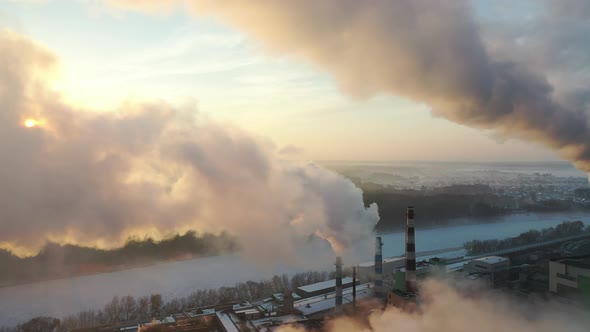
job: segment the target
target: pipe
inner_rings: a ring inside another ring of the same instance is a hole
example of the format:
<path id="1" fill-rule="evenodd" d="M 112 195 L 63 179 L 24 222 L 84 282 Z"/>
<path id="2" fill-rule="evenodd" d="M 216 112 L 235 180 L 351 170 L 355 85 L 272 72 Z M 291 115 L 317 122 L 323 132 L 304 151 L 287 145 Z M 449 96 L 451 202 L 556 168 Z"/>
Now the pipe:
<path id="1" fill-rule="evenodd" d="M 375 270 L 375 294 L 376 298 L 380 299 L 384 299 L 383 286 L 383 267 L 382 262 L 383 264 L 382 255 L 382 244 L 381 237 L 376 237 L 375 258 L 375 262 L 374 266 Z"/>
<path id="2" fill-rule="evenodd" d="M 341 312 L 343 296 L 342 291 L 342 261 L 341 257 L 337 257 L 336 262 L 336 271 L 335 302 L 335 308 L 337 312 Z"/>
<path id="3" fill-rule="evenodd" d="M 415 237 L 414 220 L 415 216 L 413 207 L 409 206 L 406 213 L 406 260 L 406 270 L 405 291 L 408 293 L 413 293 L 417 291 L 416 282 L 416 265 L 415 242 Z"/>
<path id="4" fill-rule="evenodd" d="M 352 271 L 352 283 L 353 281 L 352 288 L 352 301 L 353 309 L 356 310 L 356 274 L 357 270 L 356 266 L 353 266 Z"/>

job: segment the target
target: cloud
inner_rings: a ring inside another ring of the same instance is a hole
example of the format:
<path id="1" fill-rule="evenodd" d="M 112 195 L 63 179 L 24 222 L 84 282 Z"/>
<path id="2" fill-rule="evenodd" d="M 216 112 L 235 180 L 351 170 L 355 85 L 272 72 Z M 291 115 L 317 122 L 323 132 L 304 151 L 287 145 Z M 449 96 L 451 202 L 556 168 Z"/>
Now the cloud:
<path id="1" fill-rule="evenodd" d="M 300 265 L 321 262 L 323 257 L 332 260 L 335 252 L 350 257 L 369 249 L 372 230 L 378 219 L 376 205 L 365 209 L 361 191 L 345 178 L 310 163 L 282 162 L 272 143 L 231 125 L 216 122 L 190 108 L 178 109 L 164 103 L 148 103 L 128 102 L 112 112 L 92 112 L 69 105 L 57 94 L 48 89 L 46 78 L 58 60 L 48 51 L 27 38 L 8 31 L 1 31 L 0 38 L 0 182 L 3 189 L 0 193 L 0 246 L 16 250 L 21 253 L 34 252 L 48 240 L 106 247 L 118 246 L 129 237 L 151 235 L 157 238 L 173 233 L 191 230 L 214 232 L 226 231 L 237 237 L 246 254 L 263 262 L 280 262 Z M 26 118 L 38 119 L 40 125 L 29 129 L 23 125 Z M 312 252 L 317 261 L 308 260 Z"/>
<path id="2" fill-rule="evenodd" d="M 356 98 L 366 98 L 381 94 L 398 95 L 429 104 L 435 114 L 461 124 L 497 131 L 501 135 L 535 141 L 556 150 L 582 170 L 590 172 L 590 132 L 587 107 L 572 107 L 574 103 L 555 98 L 556 87 L 549 81 L 543 68 L 533 66 L 529 62 L 498 55 L 490 50 L 480 31 L 481 27 L 472 14 L 471 4 L 467 1 L 383 0 L 356 1 L 352 0 L 252 1 L 231 0 L 227 1 L 196 0 L 175 2 L 151 0 L 137 2 L 110 0 L 112 4 L 126 8 L 160 10 L 164 8 L 189 10 L 198 15 L 212 15 L 232 26 L 246 32 L 273 54 L 292 56 L 310 63 L 333 75 L 343 91 Z"/>
<path id="3" fill-rule="evenodd" d="M 558 331 L 571 332 L 586 331 L 589 322 L 586 314 L 582 311 L 575 307 L 562 304 L 541 303 L 520 305 L 509 299 L 489 292 L 467 295 L 443 283 L 436 281 L 427 281 L 422 292 L 422 303 L 419 312 L 411 313 L 400 310 L 394 307 L 389 307 L 383 312 L 373 312 L 366 321 L 361 322 L 352 318 L 338 318 L 327 323 L 327 331 L 347 332 L 352 331 L 376 332 L 396 330 L 411 332 L 437 332 L 441 331 L 468 332 L 475 330 L 484 332 L 501 331 L 542 332 Z M 282 332 L 304 331 L 291 327 L 278 329 Z"/>

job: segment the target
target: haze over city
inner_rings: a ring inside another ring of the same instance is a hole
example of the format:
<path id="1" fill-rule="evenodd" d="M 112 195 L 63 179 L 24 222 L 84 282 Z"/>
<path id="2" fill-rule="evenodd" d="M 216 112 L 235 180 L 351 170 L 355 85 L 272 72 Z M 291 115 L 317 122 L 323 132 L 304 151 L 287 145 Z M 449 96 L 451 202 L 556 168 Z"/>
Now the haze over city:
<path id="1" fill-rule="evenodd" d="M 581 319 L 590 304 L 590 186 L 589 54 L 590 6 L 586 0 L 460 1 L 394 0 L 257 1 L 172 0 L 8 0 L 0 2 L 0 295 L 0 331 L 107 331 L 124 329 L 140 331 L 387 330 L 390 324 L 404 324 L 416 331 L 467 331 L 474 322 L 467 318 L 455 324 L 445 319 L 447 303 L 455 303 L 491 325 L 505 314 L 503 329 L 522 327 L 523 331 L 582 331 L 588 321 Z M 547 318 L 531 314 L 547 303 Z M 489 291 L 500 299 L 497 307 L 486 297 Z"/>

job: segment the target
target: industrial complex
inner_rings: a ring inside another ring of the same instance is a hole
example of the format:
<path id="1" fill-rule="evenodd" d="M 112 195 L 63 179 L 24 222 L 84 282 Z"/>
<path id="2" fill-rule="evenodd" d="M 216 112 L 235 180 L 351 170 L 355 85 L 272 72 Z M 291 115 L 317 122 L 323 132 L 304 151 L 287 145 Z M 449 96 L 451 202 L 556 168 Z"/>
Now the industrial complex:
<path id="1" fill-rule="evenodd" d="M 572 241 L 589 241 L 585 238 L 579 238 L 521 247 L 487 255 L 451 257 L 428 257 L 419 261 L 416 251 L 415 212 L 413 206 L 406 209 L 406 222 L 405 255 L 400 257 L 382 258 L 383 240 L 376 236 L 374 260 L 345 268 L 340 257 L 336 257 L 334 279 L 287 290 L 262 299 L 244 299 L 240 302 L 219 304 L 207 307 L 195 308 L 164 317 L 158 317 L 151 320 L 122 322 L 115 324 L 70 330 L 74 332 L 137 331 L 273 331 L 287 324 L 312 329 L 321 329 L 326 319 L 341 315 L 356 315 L 393 306 L 410 311 L 419 310 L 421 304 L 420 285 L 424 278 L 449 278 L 455 281 L 478 284 L 502 290 L 519 296 L 542 295 L 548 297 L 558 297 L 573 303 L 590 306 L 590 254 L 573 254 L 565 248 L 572 248 Z"/>

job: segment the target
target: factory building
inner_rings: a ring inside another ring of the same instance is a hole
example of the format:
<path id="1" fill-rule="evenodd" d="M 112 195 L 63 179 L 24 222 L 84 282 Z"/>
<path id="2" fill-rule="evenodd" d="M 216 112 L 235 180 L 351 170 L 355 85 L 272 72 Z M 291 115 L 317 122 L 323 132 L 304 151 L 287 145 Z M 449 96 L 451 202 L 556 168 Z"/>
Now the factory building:
<path id="1" fill-rule="evenodd" d="M 401 256 L 397 257 L 392 257 L 383 259 L 382 264 L 382 272 L 384 276 L 393 275 L 397 269 L 405 266 L 405 256 Z M 368 261 L 358 265 L 358 275 L 360 280 L 364 282 L 365 281 L 374 280 L 375 276 L 375 265 L 374 261 Z"/>
<path id="2" fill-rule="evenodd" d="M 485 257 L 474 259 L 470 261 L 464 265 L 464 270 L 467 274 L 478 273 L 494 273 L 504 271 L 510 269 L 510 261 L 508 258 L 499 256 L 488 256 Z"/>
<path id="3" fill-rule="evenodd" d="M 464 272 L 466 276 L 473 275 L 479 275 L 484 276 L 489 279 L 490 284 L 496 286 L 506 281 L 509 277 L 510 261 L 508 258 L 499 256 L 487 256 L 479 258 L 470 261 L 464 265 Z"/>
<path id="4" fill-rule="evenodd" d="M 406 283 L 407 285 L 406 278 L 407 272 L 405 267 L 402 267 L 395 272 L 394 277 L 394 283 L 393 287 L 395 291 L 396 290 L 406 292 Z M 429 275 L 433 273 L 435 266 L 427 262 L 421 261 L 423 262 L 417 262 L 414 270 L 416 279 L 422 279 Z"/>
<path id="5" fill-rule="evenodd" d="M 407 310 L 416 309 L 419 303 L 418 281 L 438 266 L 424 262 L 416 262 L 414 222 L 414 211 L 412 207 L 408 207 L 406 215 L 406 256 L 382 259 L 382 241 L 380 237 L 375 238 L 375 256 L 372 262 L 361 264 L 352 269 L 353 277 L 344 277 L 342 259 L 337 256 L 335 264 L 335 279 L 290 289 L 261 298 L 185 310 L 170 316 L 151 321 L 117 323 L 81 330 L 85 332 L 120 331 L 136 331 L 143 326 L 160 325 L 167 331 L 273 331 L 286 324 L 293 325 L 305 329 L 319 329 L 327 317 L 353 313 L 360 314 L 374 310 L 376 303 L 394 305 Z"/>
<path id="6" fill-rule="evenodd" d="M 328 313 L 334 312 L 336 307 L 336 296 L 335 292 L 331 292 L 325 294 L 302 299 L 295 301 L 295 310 L 311 319 L 318 318 Z M 343 289 L 342 300 L 342 304 L 344 307 L 351 306 L 354 300 L 359 301 L 372 299 L 373 295 L 373 285 L 370 283 L 356 285 L 356 296 L 354 296 L 352 287 Z"/>
<path id="7" fill-rule="evenodd" d="M 336 279 L 332 279 L 326 281 L 299 287 L 294 291 L 299 297 L 304 298 L 320 295 L 336 291 Z M 342 280 L 342 288 L 352 287 L 353 279 L 349 277 L 343 277 Z"/>
<path id="8" fill-rule="evenodd" d="M 584 255 L 582 256 L 576 256 L 555 260 L 549 262 L 549 290 L 554 294 L 574 299 L 580 300 L 590 306 L 590 255 Z"/>

